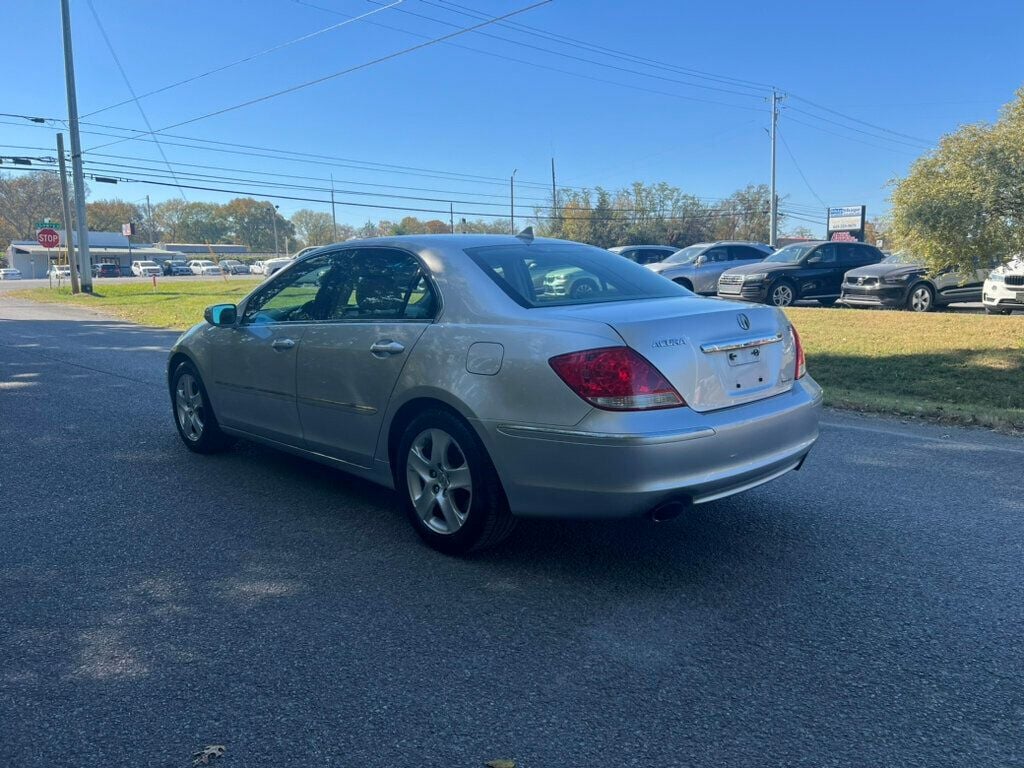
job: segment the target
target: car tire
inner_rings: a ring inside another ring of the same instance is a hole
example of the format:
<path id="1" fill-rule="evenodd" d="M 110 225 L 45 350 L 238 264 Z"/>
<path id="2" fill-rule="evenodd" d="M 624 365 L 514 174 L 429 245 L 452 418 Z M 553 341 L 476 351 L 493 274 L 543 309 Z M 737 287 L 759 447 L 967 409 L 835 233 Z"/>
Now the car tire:
<path id="1" fill-rule="evenodd" d="M 837 298 L 827 298 L 823 299 L 817 299 L 818 303 L 823 307 L 830 308 L 834 306 L 838 300 Z"/>
<path id="2" fill-rule="evenodd" d="M 679 278 L 672 281 L 692 292 L 694 289 L 692 283 L 688 280 L 684 278 Z"/>
<path id="3" fill-rule="evenodd" d="M 189 362 L 182 362 L 175 370 L 171 378 L 171 390 L 172 412 L 178 433 L 186 447 L 193 452 L 204 454 L 217 453 L 230 448 L 234 441 L 220 429 L 206 390 L 201 378 L 194 366 Z"/>
<path id="4" fill-rule="evenodd" d="M 574 283 L 570 291 L 570 297 L 574 299 L 585 298 L 593 295 L 597 292 L 598 288 L 594 281 L 589 279 L 583 279 Z"/>
<path id="5" fill-rule="evenodd" d="M 797 299 L 797 294 L 795 286 L 789 280 L 781 280 L 769 286 L 766 303 L 781 308 L 792 306 Z"/>
<path id="6" fill-rule="evenodd" d="M 415 417 L 404 430 L 397 448 L 395 477 L 397 489 L 411 524 L 423 541 L 436 550 L 451 555 L 459 555 L 495 545 L 507 537 L 515 527 L 516 518 L 512 516 L 498 475 L 481 441 L 462 419 L 447 411 L 430 409 Z"/>
<path id="7" fill-rule="evenodd" d="M 912 287 L 909 293 L 905 306 L 908 311 L 922 313 L 934 310 L 934 292 L 931 287 L 924 283 L 920 283 Z"/>

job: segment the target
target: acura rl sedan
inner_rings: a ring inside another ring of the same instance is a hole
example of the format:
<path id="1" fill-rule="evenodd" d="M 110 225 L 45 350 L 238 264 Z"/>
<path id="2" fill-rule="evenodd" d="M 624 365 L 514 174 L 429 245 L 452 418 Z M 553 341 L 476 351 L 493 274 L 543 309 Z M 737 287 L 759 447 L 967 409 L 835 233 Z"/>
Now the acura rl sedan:
<path id="1" fill-rule="evenodd" d="M 264 282 L 238 304 L 216 305 L 171 348 L 167 379 L 175 423 L 186 448 L 203 454 L 225 449 L 235 437 L 252 439 L 350 472 L 398 491 L 413 527 L 428 544 L 446 553 L 460 553 L 496 543 L 509 533 L 517 516 L 671 518 L 693 505 L 743 492 L 800 467 L 817 437 L 822 391 L 807 373 L 799 336 L 779 309 L 705 299 L 614 253 L 577 243 L 535 238 L 529 230 L 519 235 L 423 235 L 351 241 L 311 251 Z M 547 292 L 540 275 L 574 270 L 594 276 L 596 289 L 580 296 Z"/>

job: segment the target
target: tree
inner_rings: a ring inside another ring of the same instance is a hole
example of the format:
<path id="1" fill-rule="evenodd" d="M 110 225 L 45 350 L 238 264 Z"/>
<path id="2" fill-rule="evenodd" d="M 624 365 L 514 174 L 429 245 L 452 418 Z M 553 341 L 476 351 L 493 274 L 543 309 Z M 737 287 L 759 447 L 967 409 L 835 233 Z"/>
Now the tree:
<path id="1" fill-rule="evenodd" d="M 283 251 L 285 237 L 295 237 L 295 229 L 292 223 L 283 217 L 272 203 L 251 198 L 235 198 L 223 206 L 223 214 L 227 224 L 228 232 L 236 242 L 247 245 L 252 252 L 269 253 L 275 251 L 275 221 L 277 237 L 277 250 Z"/>
<path id="2" fill-rule="evenodd" d="M 950 271 L 966 274 L 1024 249 L 1024 88 L 1020 88 L 994 124 L 971 124 L 942 138 L 936 149 L 915 161 L 908 176 L 895 182 L 893 197 L 891 234 L 894 246 L 918 256 L 934 272 Z"/>
<path id="3" fill-rule="evenodd" d="M 221 205 L 212 203 L 188 202 L 180 199 L 171 199 L 155 205 L 153 215 L 154 223 L 162 239 L 170 242 L 187 243 L 216 243 L 224 241 L 228 233 L 228 224 Z"/>
<path id="4" fill-rule="evenodd" d="M 346 225 L 339 225 L 337 238 L 335 235 L 335 230 L 332 216 L 328 213 L 306 209 L 302 209 L 292 214 L 291 221 L 297 237 L 302 241 L 305 246 L 317 246 L 324 245 L 351 237 L 353 229 Z"/>
<path id="5" fill-rule="evenodd" d="M 136 243 L 147 241 L 148 233 L 144 231 L 143 223 L 145 218 L 141 209 L 137 205 L 118 199 L 100 200 L 87 203 L 86 209 L 88 226 L 90 231 L 110 232 L 121 232 L 123 224 L 134 222 L 137 226 L 137 234 L 130 238 L 131 242 Z"/>
<path id="6" fill-rule="evenodd" d="M 5 245 L 13 240 L 26 239 L 34 239 L 36 231 L 34 224 L 43 219 L 50 219 L 59 222 L 63 221 L 61 194 L 59 178 L 56 174 L 41 172 L 33 172 L 20 175 L 9 175 L 0 174 L 0 241 Z"/>
<path id="7" fill-rule="evenodd" d="M 748 240 L 768 243 L 770 236 L 770 188 L 766 184 L 748 186 L 734 193 L 717 205 L 717 216 L 714 226 L 714 240 Z M 780 228 L 784 217 L 779 215 Z"/>

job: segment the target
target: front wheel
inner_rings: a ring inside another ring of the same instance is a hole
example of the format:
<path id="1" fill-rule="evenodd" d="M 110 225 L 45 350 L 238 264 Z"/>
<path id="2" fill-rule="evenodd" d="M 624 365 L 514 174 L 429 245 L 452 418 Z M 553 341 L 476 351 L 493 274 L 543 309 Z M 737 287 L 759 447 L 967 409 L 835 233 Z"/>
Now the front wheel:
<path id="1" fill-rule="evenodd" d="M 777 307 L 789 307 L 795 302 L 796 298 L 795 289 L 792 284 L 787 281 L 781 281 L 770 287 L 767 302 Z"/>
<path id="2" fill-rule="evenodd" d="M 912 288 L 907 300 L 906 308 L 910 311 L 915 312 L 927 312 L 933 310 L 934 300 L 934 295 L 930 287 L 924 284 L 920 284 Z"/>
<path id="3" fill-rule="evenodd" d="M 496 471 L 479 439 L 461 419 L 443 410 L 430 410 L 416 417 L 404 431 L 397 450 L 396 484 L 411 523 L 421 538 L 430 546 L 447 554 L 458 555 L 497 544 L 511 532 L 516 522 L 510 511 Z"/>
<path id="4" fill-rule="evenodd" d="M 1010 315 L 1013 310 L 1007 309 L 991 308 L 987 306 L 985 308 L 985 313 L 991 315 Z"/>
<path id="5" fill-rule="evenodd" d="M 194 452 L 206 454 L 222 451 L 231 446 L 232 441 L 220 428 L 210 403 L 209 398 L 199 374 L 190 362 L 182 362 L 175 370 L 171 380 L 171 394 L 176 426 L 180 437 L 187 448 Z"/>

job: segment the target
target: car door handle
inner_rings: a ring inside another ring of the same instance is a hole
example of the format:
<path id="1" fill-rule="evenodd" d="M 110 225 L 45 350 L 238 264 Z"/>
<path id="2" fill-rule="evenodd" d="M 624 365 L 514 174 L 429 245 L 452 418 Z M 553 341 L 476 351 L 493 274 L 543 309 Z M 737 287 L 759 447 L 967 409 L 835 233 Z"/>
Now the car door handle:
<path id="1" fill-rule="evenodd" d="M 273 341 L 271 345 L 274 350 L 288 350 L 294 348 L 296 344 L 294 340 L 286 338 L 282 339 L 277 339 Z"/>
<path id="2" fill-rule="evenodd" d="M 382 340 L 371 345 L 370 350 L 372 354 L 379 356 L 401 354 L 405 348 L 401 343 L 390 340 Z"/>

